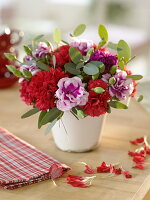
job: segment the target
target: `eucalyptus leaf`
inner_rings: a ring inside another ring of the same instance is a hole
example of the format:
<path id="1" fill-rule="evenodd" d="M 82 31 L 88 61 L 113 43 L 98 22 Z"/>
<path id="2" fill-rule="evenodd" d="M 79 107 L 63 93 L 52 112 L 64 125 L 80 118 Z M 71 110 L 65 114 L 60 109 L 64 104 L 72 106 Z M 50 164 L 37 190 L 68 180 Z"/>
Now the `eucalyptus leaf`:
<path id="1" fill-rule="evenodd" d="M 46 115 L 47 111 L 41 111 L 41 112 L 38 119 L 38 128 L 40 129 L 42 125 L 41 126 L 41 121 L 45 115 Z"/>
<path id="2" fill-rule="evenodd" d="M 26 78 L 31 78 L 32 76 L 31 72 L 27 70 L 24 69 L 23 71 L 23 75 L 24 74 Z"/>
<path id="3" fill-rule="evenodd" d="M 6 65 L 7 69 L 15 75 L 15 76 L 20 77 L 24 77 L 22 73 L 18 70 L 17 70 L 15 66 L 10 65 Z"/>
<path id="4" fill-rule="evenodd" d="M 76 66 L 76 69 L 79 69 L 83 67 L 84 65 L 84 63 L 82 61 L 80 64 L 79 62 Z"/>
<path id="5" fill-rule="evenodd" d="M 112 66 L 111 67 L 109 72 L 112 74 L 115 74 L 118 67 L 119 66 L 114 65 Z"/>
<path id="6" fill-rule="evenodd" d="M 73 32 L 73 34 L 70 34 L 74 37 L 76 37 L 80 35 L 85 31 L 86 27 L 86 25 L 84 24 L 79 24 L 75 29 Z"/>
<path id="7" fill-rule="evenodd" d="M 109 106 L 117 109 L 127 109 L 128 107 L 128 106 L 118 101 L 110 101 L 109 104 Z"/>
<path id="8" fill-rule="evenodd" d="M 111 77 L 109 80 L 109 84 L 115 84 L 116 80 L 114 77 Z"/>
<path id="9" fill-rule="evenodd" d="M 69 51 L 69 55 L 71 59 L 73 62 L 73 63 L 77 64 L 81 62 L 83 59 L 83 57 L 80 51 L 75 48 L 71 47 L 70 47 Z"/>
<path id="10" fill-rule="evenodd" d="M 144 98 L 143 95 L 140 95 L 137 100 L 137 102 L 141 102 L 143 99 Z"/>
<path id="11" fill-rule="evenodd" d="M 131 78 L 133 80 L 139 80 L 143 78 L 143 76 L 141 75 L 127 75 L 127 78 Z"/>
<path id="12" fill-rule="evenodd" d="M 117 51 L 118 53 L 118 57 L 119 59 L 123 58 L 124 61 L 127 62 L 130 60 L 131 56 L 131 50 L 129 46 L 124 40 L 120 40 L 118 43 L 117 48 L 118 48 Z M 118 49 L 122 49 L 120 50 L 118 50 Z"/>
<path id="13" fill-rule="evenodd" d="M 106 91 L 101 87 L 96 87 L 92 89 L 90 89 L 97 93 L 102 93 Z"/>
<path id="14" fill-rule="evenodd" d="M 56 123 L 57 121 L 57 119 L 55 120 L 49 124 L 48 125 L 48 126 L 45 131 L 45 135 L 49 135 L 48 134 Z"/>
<path id="15" fill-rule="evenodd" d="M 117 50 L 117 44 L 110 42 L 109 41 L 107 47 L 114 50 Z"/>
<path id="16" fill-rule="evenodd" d="M 78 75 L 82 73 L 81 72 L 80 69 L 76 69 L 76 65 L 73 63 L 66 63 L 64 66 L 66 72 L 68 72 L 74 75 Z"/>
<path id="17" fill-rule="evenodd" d="M 99 68 L 101 74 L 102 73 L 105 71 L 105 67 L 104 63 L 103 63 L 99 61 L 91 61 L 90 63 L 94 64 L 95 65 Z"/>
<path id="18" fill-rule="evenodd" d="M 30 110 L 21 116 L 21 118 L 26 118 L 31 116 L 35 114 L 40 111 L 38 108 L 34 108 Z"/>
<path id="19" fill-rule="evenodd" d="M 27 55 L 32 56 L 32 52 L 30 48 L 27 46 L 22 46 L 24 47 L 24 51 L 25 51 Z"/>
<path id="20" fill-rule="evenodd" d="M 57 107 L 50 109 L 45 115 L 41 121 L 40 125 L 41 123 L 41 126 L 46 124 L 50 122 L 52 122 L 56 119 L 61 115 L 62 115 L 63 112 L 57 109 Z"/>
<path id="21" fill-rule="evenodd" d="M 99 44 L 99 46 L 103 46 L 105 43 L 106 45 L 106 43 L 108 40 L 108 33 L 106 27 L 104 25 L 100 24 L 98 28 L 98 33 L 102 41 L 103 42 Z"/>
<path id="22" fill-rule="evenodd" d="M 60 43 L 61 41 L 61 30 L 58 28 L 57 27 L 54 31 L 53 36 L 53 38 L 56 43 Z"/>
<path id="23" fill-rule="evenodd" d="M 99 73 L 99 71 L 98 67 L 94 64 L 90 62 L 91 63 L 87 63 L 84 67 L 83 70 L 86 74 L 90 75 L 94 75 L 98 73 Z"/>
<path id="24" fill-rule="evenodd" d="M 38 61 L 37 64 L 37 65 L 41 70 L 48 71 L 50 70 L 50 67 L 42 62 Z"/>
<path id="25" fill-rule="evenodd" d="M 78 118 L 81 118 L 82 119 L 86 117 L 83 111 L 84 110 L 77 110 L 77 114 Z"/>
<path id="26" fill-rule="evenodd" d="M 16 55 L 15 57 L 13 54 L 9 53 L 4 53 L 4 55 L 8 60 L 13 61 L 17 61 Z"/>

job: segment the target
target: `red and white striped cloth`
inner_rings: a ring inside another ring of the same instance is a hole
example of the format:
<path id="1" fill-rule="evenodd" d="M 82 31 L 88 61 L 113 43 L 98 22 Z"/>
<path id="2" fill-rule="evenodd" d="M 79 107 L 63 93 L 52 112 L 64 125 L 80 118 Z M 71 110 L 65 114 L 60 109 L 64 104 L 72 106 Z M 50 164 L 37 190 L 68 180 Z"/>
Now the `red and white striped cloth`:
<path id="1" fill-rule="evenodd" d="M 62 164 L 58 161 L 37 149 L 31 145 L 13 135 L 6 130 L 0 127 L 0 187 L 4 188 L 5 189 L 14 189 L 27 185 L 35 183 L 52 178 L 52 179 L 60 177 L 63 173 L 69 170 L 70 168 L 64 164 Z"/>

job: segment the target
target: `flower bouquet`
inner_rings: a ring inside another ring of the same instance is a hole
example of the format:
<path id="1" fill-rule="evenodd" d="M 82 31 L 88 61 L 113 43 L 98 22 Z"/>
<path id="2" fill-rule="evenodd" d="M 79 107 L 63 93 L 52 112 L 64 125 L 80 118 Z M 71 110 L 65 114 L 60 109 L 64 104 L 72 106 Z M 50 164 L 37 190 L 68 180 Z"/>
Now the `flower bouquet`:
<path id="1" fill-rule="evenodd" d="M 20 94 L 21 98 L 27 105 L 31 105 L 33 108 L 22 116 L 23 119 L 39 112 L 38 126 L 39 128 L 48 123 L 49 123 L 47 130 L 49 130 L 53 127 L 54 138 L 58 147 L 64 150 L 73 151 L 83 151 L 93 149 L 97 144 L 100 130 L 105 114 L 111 112 L 111 108 L 122 109 L 128 109 L 127 105 L 121 102 L 135 95 L 137 82 L 136 81 L 141 79 L 142 75 L 132 75 L 132 72 L 127 69 L 127 64 L 135 57 L 131 57 L 131 51 L 129 46 L 124 40 L 120 40 L 117 44 L 108 41 L 108 32 L 104 25 L 99 25 L 98 32 L 101 41 L 97 44 L 90 40 L 80 39 L 76 38 L 85 31 L 86 25 L 80 23 L 70 35 L 72 40 L 69 44 L 61 39 L 61 31 L 57 28 L 54 32 L 53 36 L 55 44 L 55 49 L 49 41 L 43 39 L 43 34 L 35 38 L 30 45 L 24 47 L 26 55 L 23 60 L 23 62 L 18 61 L 14 55 L 7 53 L 5 55 L 9 60 L 19 62 L 19 67 L 17 68 L 11 65 L 7 65 L 7 68 L 15 75 L 19 77 L 20 89 Z M 137 101 L 139 101 L 144 97 L 140 96 Z M 112 48 L 115 54 L 110 53 Z M 58 121 L 61 123 L 56 123 Z M 94 134 L 96 135 L 94 139 Z"/>

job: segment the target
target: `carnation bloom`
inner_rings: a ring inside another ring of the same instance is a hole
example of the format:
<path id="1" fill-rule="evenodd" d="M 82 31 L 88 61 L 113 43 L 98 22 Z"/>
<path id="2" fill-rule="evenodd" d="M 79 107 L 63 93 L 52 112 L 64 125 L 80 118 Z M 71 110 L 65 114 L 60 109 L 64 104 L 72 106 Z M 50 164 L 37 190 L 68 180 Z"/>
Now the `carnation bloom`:
<path id="1" fill-rule="evenodd" d="M 55 102 L 56 100 L 55 93 L 58 88 L 57 84 L 60 79 L 67 76 L 63 72 L 60 68 L 54 69 L 55 68 L 50 68 L 50 71 L 42 71 L 38 72 L 35 76 L 33 76 L 30 82 L 26 81 L 23 81 L 21 84 L 22 88 L 20 90 L 22 100 L 29 104 L 35 103 L 35 107 L 37 107 L 41 110 L 45 110 L 50 109 L 56 106 Z"/>
<path id="2" fill-rule="evenodd" d="M 108 104 L 108 100 L 112 99 L 111 98 L 111 97 L 108 90 L 108 84 L 106 83 L 102 80 L 90 80 L 88 84 L 89 94 L 88 101 L 86 105 L 82 106 L 80 106 L 84 111 L 87 114 L 93 117 L 98 116 L 99 116 L 106 113 L 109 107 Z M 97 87 L 102 87 L 105 91 L 102 93 L 97 93 L 90 89 L 96 88 Z"/>
<path id="3" fill-rule="evenodd" d="M 96 49 L 90 58 L 90 61 L 99 61 L 103 63 L 104 63 L 104 64 L 106 68 L 105 67 L 105 71 L 104 73 L 110 72 L 109 71 L 111 67 L 111 66 L 116 65 L 118 61 L 117 56 L 101 50 L 102 49 L 98 49 L 97 51 Z"/>
<path id="4" fill-rule="evenodd" d="M 34 56 L 38 59 L 45 57 L 45 55 L 49 54 L 51 51 L 51 47 L 50 46 L 46 46 L 48 45 L 44 42 L 40 42 L 38 45 L 37 49 L 36 50 L 32 52 L 33 56 Z"/>
<path id="5" fill-rule="evenodd" d="M 86 54 L 88 51 L 89 50 L 92 48 L 95 48 L 96 46 L 96 45 L 93 41 L 84 39 L 77 39 L 77 38 L 72 42 L 71 42 L 70 46 L 76 48 L 84 55 L 86 55 Z"/>
<path id="6" fill-rule="evenodd" d="M 109 92 L 112 97 L 116 97 L 120 100 L 125 100 L 128 96 L 132 94 L 134 88 L 132 79 L 130 78 L 126 78 L 127 74 L 125 71 L 118 70 L 115 75 L 111 76 L 115 78 L 115 83 L 110 85 L 109 88 Z M 108 74 L 104 74 L 102 77 L 102 81 L 103 79 L 106 83 L 108 78 L 108 77 L 112 77 Z"/>
<path id="7" fill-rule="evenodd" d="M 58 82 L 58 86 L 59 88 L 56 92 L 56 96 L 58 99 L 57 104 L 57 108 L 60 110 L 64 111 L 68 111 L 72 109 L 74 107 L 78 105 L 85 105 L 88 99 L 88 93 L 85 89 L 83 84 L 80 78 L 76 77 L 72 77 L 74 78 L 63 78 Z"/>
<path id="8" fill-rule="evenodd" d="M 33 60 L 33 57 L 28 55 L 27 54 L 24 58 L 24 61 L 29 61 Z"/>
<path id="9" fill-rule="evenodd" d="M 62 46 L 61 46 L 54 51 L 53 53 L 56 58 L 56 67 L 64 67 L 65 64 L 69 62 L 70 62 L 69 51 L 70 46 L 68 45 L 64 45 Z M 53 65 L 53 61 L 51 60 L 50 64 Z"/>

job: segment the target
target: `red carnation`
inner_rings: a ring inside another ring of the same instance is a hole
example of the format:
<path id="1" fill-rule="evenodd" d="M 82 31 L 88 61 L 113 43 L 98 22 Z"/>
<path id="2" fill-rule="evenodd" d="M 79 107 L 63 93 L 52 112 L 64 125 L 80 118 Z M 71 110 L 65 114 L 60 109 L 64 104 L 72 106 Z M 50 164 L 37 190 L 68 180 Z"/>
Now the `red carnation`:
<path id="1" fill-rule="evenodd" d="M 21 96 L 22 100 L 26 102 L 24 103 L 30 104 L 35 103 L 35 106 L 39 108 L 41 110 L 46 110 L 55 107 L 55 103 L 56 99 L 55 97 L 55 93 L 58 88 L 57 84 L 60 79 L 67 76 L 65 74 L 60 68 L 53 69 L 55 68 L 50 68 L 50 71 L 42 71 L 38 72 L 35 76 L 34 75 L 29 83 L 29 81 L 25 81 L 21 84 L 22 86 L 21 90 L 20 88 Z"/>
<path id="2" fill-rule="evenodd" d="M 65 45 L 61 46 L 52 53 L 55 55 L 56 59 L 56 67 L 63 67 L 66 63 L 70 62 L 69 51 L 70 46 L 68 45 Z M 53 66 L 52 60 L 50 64 L 52 64 Z"/>
<path id="3" fill-rule="evenodd" d="M 89 93 L 88 101 L 86 105 L 81 107 L 84 111 L 87 114 L 93 117 L 103 115 L 101 114 L 105 114 L 109 107 L 107 101 L 111 99 L 111 97 L 108 90 L 108 85 L 102 80 L 90 80 L 88 85 Z M 97 93 L 91 90 L 92 89 L 97 87 L 102 87 L 105 91 L 102 93 Z"/>

